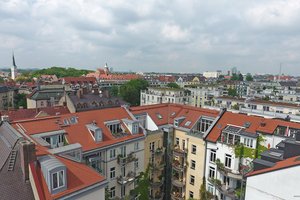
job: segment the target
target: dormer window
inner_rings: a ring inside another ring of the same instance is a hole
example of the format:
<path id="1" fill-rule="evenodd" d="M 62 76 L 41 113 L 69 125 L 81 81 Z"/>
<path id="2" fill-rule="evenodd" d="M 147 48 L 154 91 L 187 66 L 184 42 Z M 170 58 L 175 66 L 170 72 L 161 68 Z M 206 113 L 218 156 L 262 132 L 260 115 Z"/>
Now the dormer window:
<path id="1" fill-rule="evenodd" d="M 65 182 L 64 171 L 62 170 L 57 172 L 56 172 L 52 174 L 52 189 L 55 190 L 61 188 L 65 186 Z"/>

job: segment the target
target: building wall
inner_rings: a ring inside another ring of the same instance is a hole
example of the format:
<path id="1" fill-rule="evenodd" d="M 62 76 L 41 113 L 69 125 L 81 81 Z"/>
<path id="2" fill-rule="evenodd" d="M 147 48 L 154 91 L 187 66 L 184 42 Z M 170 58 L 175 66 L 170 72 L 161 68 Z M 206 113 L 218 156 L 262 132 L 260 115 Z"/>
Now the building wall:
<path id="1" fill-rule="evenodd" d="M 299 189 L 300 171 L 300 166 L 295 166 L 297 167 L 292 167 L 284 169 L 249 177 L 247 178 L 246 193 L 245 200 L 261 199 L 267 200 L 282 199 L 286 199 L 293 200 L 299 199 L 300 193 Z"/>
<path id="2" fill-rule="evenodd" d="M 204 170 L 205 144 L 205 143 L 202 138 L 198 138 L 193 136 L 187 135 L 186 132 L 176 129 L 174 131 L 174 142 L 176 142 L 176 138 L 179 138 L 179 145 L 182 150 L 182 141 L 185 140 L 185 146 L 188 150 L 187 157 L 187 167 L 185 181 L 186 179 L 186 191 L 185 195 L 186 199 L 189 199 L 189 195 L 190 191 L 193 192 L 195 200 L 200 198 L 200 193 L 199 193 L 202 182 Z M 193 186 L 190 183 L 190 177 L 192 174 L 195 178 L 195 182 Z M 191 169 L 191 160 L 194 160 L 196 163 L 196 167 L 195 169 Z M 192 154 L 192 145 L 196 145 L 196 154 Z"/>

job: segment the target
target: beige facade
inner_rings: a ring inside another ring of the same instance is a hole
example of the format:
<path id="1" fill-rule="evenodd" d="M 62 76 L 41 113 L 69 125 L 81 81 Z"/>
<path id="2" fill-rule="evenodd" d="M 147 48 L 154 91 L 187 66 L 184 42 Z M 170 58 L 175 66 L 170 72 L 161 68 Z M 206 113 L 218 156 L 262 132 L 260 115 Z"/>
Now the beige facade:
<path id="1" fill-rule="evenodd" d="M 193 136 L 184 131 L 179 129 L 174 129 L 174 144 L 172 166 L 172 190 L 171 195 L 172 199 L 176 200 L 183 199 L 190 199 L 188 198 L 199 199 L 200 197 L 200 188 L 202 183 L 204 170 L 205 152 L 205 144 L 204 140 L 200 137 Z"/>
<path id="2" fill-rule="evenodd" d="M 163 192 L 165 173 L 164 174 L 165 162 L 165 156 L 164 154 L 165 150 L 163 146 L 163 133 L 160 129 L 156 131 L 148 131 L 145 139 L 144 160 L 144 165 L 146 169 L 148 165 L 149 166 L 150 174 L 150 197 L 154 199 L 161 200 L 164 196 Z"/>

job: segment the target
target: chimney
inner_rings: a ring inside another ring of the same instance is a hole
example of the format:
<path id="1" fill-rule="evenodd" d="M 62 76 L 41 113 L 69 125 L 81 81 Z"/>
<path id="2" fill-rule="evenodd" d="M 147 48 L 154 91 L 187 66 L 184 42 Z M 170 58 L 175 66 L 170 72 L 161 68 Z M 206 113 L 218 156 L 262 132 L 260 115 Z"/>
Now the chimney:
<path id="1" fill-rule="evenodd" d="M 29 164 L 32 162 L 36 161 L 35 144 L 32 142 L 26 140 L 20 142 L 20 155 L 21 167 L 23 174 L 23 180 L 25 181 L 29 180 Z"/>

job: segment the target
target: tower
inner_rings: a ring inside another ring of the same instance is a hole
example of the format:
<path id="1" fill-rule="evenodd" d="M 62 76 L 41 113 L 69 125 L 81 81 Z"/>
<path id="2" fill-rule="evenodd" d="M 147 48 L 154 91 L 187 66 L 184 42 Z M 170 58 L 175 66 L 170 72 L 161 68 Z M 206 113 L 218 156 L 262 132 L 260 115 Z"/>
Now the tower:
<path id="1" fill-rule="evenodd" d="M 13 66 L 11 68 L 11 78 L 14 80 L 17 76 L 17 67 L 15 63 L 14 53 L 12 54 Z"/>

